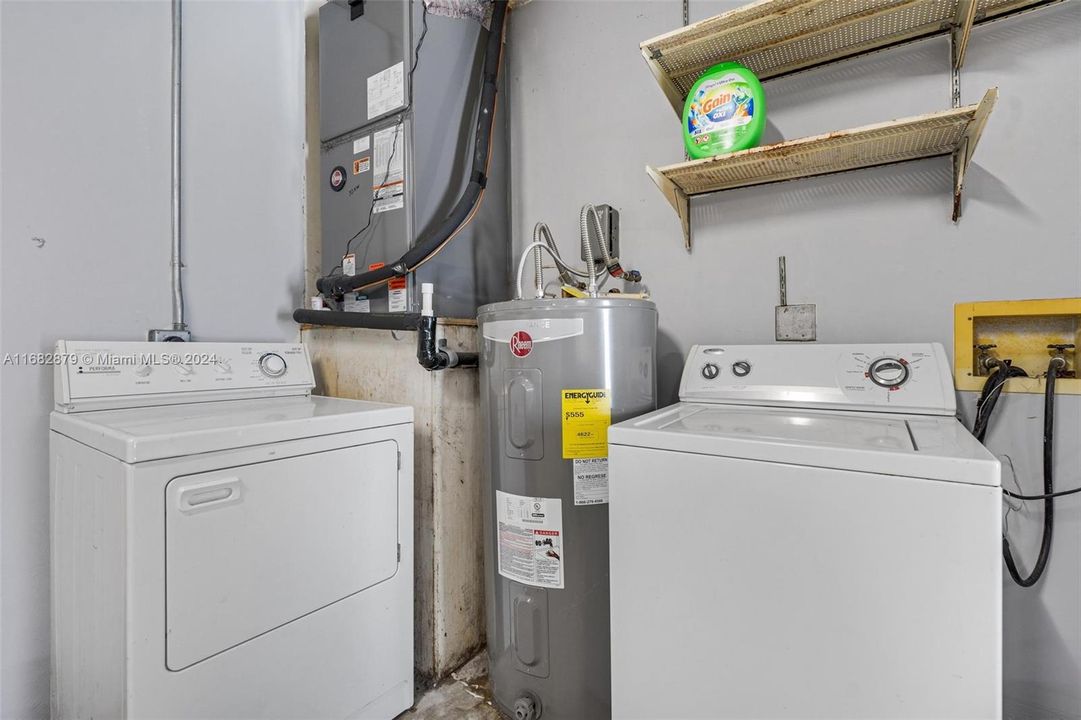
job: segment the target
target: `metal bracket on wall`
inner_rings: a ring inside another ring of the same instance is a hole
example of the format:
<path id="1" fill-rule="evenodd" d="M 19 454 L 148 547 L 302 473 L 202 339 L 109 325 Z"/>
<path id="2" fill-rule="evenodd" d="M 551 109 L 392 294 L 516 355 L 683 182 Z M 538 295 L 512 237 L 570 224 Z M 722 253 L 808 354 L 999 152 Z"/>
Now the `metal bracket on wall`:
<path id="1" fill-rule="evenodd" d="M 686 251 L 691 252 L 692 242 L 689 208 L 689 197 L 682 189 L 655 168 L 647 166 L 646 171 L 665 197 L 676 211 L 681 223 Z"/>
<path id="2" fill-rule="evenodd" d="M 997 87 L 987 91 L 983 99 L 976 108 L 972 119 L 966 127 L 961 140 L 952 154 L 953 176 L 953 200 L 952 221 L 957 222 L 961 216 L 961 198 L 966 171 L 998 96 Z"/>
<path id="3" fill-rule="evenodd" d="M 960 71 L 963 65 L 972 28 L 976 16 L 977 4 L 976 0 L 959 0 L 956 7 L 954 20 L 950 29 L 951 73 L 951 95 L 952 107 L 957 108 L 961 106 Z"/>

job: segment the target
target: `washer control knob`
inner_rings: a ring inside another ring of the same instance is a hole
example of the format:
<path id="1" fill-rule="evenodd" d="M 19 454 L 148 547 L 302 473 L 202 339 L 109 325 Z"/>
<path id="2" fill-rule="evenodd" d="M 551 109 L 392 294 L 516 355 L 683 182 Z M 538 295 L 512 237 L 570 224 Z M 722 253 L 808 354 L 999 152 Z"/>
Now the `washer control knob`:
<path id="1" fill-rule="evenodd" d="M 142 377 L 146 377 L 150 375 L 153 370 L 152 366 L 148 364 L 145 364 L 140 366 L 134 371 L 137 376 Z"/>
<path id="2" fill-rule="evenodd" d="M 867 374 L 873 383 L 881 387 L 892 389 L 898 388 L 909 380 L 911 372 L 907 361 L 901 358 L 884 357 L 875 360 L 870 364 Z"/>
<path id="3" fill-rule="evenodd" d="M 261 372 L 266 376 L 272 378 L 278 378 L 285 374 L 287 369 L 287 365 L 283 357 L 276 353 L 266 353 L 259 358 L 258 365 Z"/>
<path id="4" fill-rule="evenodd" d="M 720 370 L 719 366 L 714 363 L 706 363 L 702 368 L 701 373 L 704 378 L 708 380 L 712 380 L 718 377 Z"/>
<path id="5" fill-rule="evenodd" d="M 194 374 L 194 366 L 187 364 L 178 363 L 173 365 L 176 372 L 182 377 L 187 376 Z"/>
<path id="6" fill-rule="evenodd" d="M 751 371 L 752 367 L 749 361 L 741 360 L 733 363 L 732 366 L 732 371 L 735 376 L 740 377 L 746 377 Z"/>

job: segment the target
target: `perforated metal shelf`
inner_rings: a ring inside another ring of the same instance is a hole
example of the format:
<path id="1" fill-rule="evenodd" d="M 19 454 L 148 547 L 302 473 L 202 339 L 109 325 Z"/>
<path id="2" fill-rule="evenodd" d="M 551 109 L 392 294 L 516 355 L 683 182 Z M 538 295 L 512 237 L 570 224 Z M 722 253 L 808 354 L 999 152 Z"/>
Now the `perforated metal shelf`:
<path id="1" fill-rule="evenodd" d="M 646 166 L 648 173 L 679 215 L 683 228 L 686 248 L 690 248 L 689 197 L 713 192 L 833 173 L 930 157 L 950 155 L 953 159 L 954 181 L 953 220 L 959 219 L 964 175 L 998 95 L 997 87 L 988 90 L 978 104 L 758 147 L 734 153 L 656 168 Z"/>
<path id="2" fill-rule="evenodd" d="M 681 114 L 685 97 L 696 80 L 707 68 L 722 61 L 737 61 L 751 69 L 762 81 L 909 41 L 949 32 L 953 40 L 953 69 L 961 68 L 972 25 L 1061 0 L 761 0 L 654 38 L 641 44 L 642 53 L 655 77 L 677 114 Z"/>

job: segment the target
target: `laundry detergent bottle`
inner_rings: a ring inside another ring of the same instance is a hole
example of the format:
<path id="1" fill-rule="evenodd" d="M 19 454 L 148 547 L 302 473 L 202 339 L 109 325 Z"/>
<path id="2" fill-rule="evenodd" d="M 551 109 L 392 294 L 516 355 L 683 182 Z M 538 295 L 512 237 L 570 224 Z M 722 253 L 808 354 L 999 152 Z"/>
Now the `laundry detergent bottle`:
<path id="1" fill-rule="evenodd" d="M 711 67 L 693 84 L 686 100 L 682 118 L 685 144 L 691 157 L 699 159 L 756 147 L 760 141 L 766 120 L 765 98 L 760 82 L 750 70 L 738 63 L 726 62 Z"/>

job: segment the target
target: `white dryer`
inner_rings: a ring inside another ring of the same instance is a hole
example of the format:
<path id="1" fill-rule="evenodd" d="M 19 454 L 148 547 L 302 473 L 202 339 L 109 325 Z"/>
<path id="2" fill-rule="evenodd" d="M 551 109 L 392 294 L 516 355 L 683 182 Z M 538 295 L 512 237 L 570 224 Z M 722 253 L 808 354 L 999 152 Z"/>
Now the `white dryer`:
<path id="1" fill-rule="evenodd" d="M 56 410 L 51 416 L 53 718 L 392 718 L 413 703 L 413 413 L 410 407 L 310 396 L 314 378 L 306 348 L 301 344 L 60 342 L 56 349 Z"/>
<path id="2" fill-rule="evenodd" d="M 997 718 L 1001 716 L 1001 502 L 999 462 L 956 420 L 955 396 L 947 357 L 940 345 L 695 346 L 684 368 L 678 404 L 612 427 L 609 436 L 613 716 L 619 720 L 669 718 Z"/>

